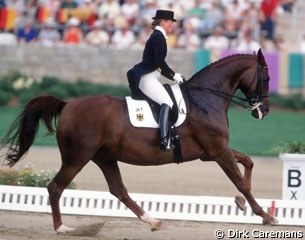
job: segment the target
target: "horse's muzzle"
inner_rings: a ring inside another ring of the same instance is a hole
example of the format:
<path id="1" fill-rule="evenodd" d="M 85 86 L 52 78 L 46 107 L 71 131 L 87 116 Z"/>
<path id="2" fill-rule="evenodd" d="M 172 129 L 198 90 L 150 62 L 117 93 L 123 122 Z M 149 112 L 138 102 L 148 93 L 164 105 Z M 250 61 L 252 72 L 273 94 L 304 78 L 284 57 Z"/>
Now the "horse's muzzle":
<path id="1" fill-rule="evenodd" d="M 260 106 L 261 107 L 258 107 L 251 111 L 251 115 L 257 119 L 261 120 L 269 114 L 269 110 L 268 109 L 264 109 L 264 108 Z"/>

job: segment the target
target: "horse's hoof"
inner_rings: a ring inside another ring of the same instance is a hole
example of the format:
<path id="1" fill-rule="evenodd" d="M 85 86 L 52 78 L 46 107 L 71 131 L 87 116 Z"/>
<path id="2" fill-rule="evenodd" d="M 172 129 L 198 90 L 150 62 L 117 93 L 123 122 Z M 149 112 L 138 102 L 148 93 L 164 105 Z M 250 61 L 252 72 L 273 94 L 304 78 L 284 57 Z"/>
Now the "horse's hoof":
<path id="1" fill-rule="evenodd" d="M 156 231 L 161 229 L 165 227 L 164 226 L 163 223 L 159 220 L 149 217 L 151 216 L 147 213 L 143 214 L 140 218 L 140 220 L 144 222 L 144 223 L 148 223 L 151 227 L 151 231 Z"/>
<path id="2" fill-rule="evenodd" d="M 238 207 L 239 207 L 239 209 L 243 211 L 245 208 L 245 204 L 246 202 L 243 196 L 239 195 L 235 196 L 235 202 Z"/>
<path id="3" fill-rule="evenodd" d="M 61 226 L 56 229 L 56 231 L 58 234 L 62 234 L 76 230 L 73 228 L 68 227 L 62 224 Z"/>
<path id="4" fill-rule="evenodd" d="M 270 216 L 272 215 L 267 214 L 263 219 L 263 222 L 261 222 L 265 225 L 273 225 L 278 224 L 279 221 L 274 217 Z"/>
<path id="5" fill-rule="evenodd" d="M 158 220 L 152 225 L 151 230 L 151 231 L 155 231 L 160 230 L 164 228 L 164 226 L 163 222 L 162 222 Z"/>

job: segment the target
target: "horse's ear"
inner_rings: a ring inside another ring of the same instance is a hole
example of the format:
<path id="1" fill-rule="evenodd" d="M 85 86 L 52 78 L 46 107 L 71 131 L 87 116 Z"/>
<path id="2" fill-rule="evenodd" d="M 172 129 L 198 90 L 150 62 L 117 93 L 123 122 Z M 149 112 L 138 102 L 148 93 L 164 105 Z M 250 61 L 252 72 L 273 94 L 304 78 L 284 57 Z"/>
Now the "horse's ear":
<path id="1" fill-rule="evenodd" d="M 266 65 L 265 57 L 264 56 L 262 52 L 261 47 L 258 51 L 257 55 L 257 59 L 258 63 L 262 65 Z"/>

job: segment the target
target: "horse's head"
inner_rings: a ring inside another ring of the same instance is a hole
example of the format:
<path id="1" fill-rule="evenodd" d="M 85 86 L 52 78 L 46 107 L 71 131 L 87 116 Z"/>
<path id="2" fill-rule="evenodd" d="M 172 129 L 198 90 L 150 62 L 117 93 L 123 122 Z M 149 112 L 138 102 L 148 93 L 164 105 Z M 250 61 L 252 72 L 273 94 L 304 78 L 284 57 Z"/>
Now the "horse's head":
<path id="1" fill-rule="evenodd" d="M 269 101 L 268 97 L 269 91 L 269 79 L 270 79 L 268 71 L 268 67 L 262 52 L 260 48 L 257 54 L 257 64 L 252 67 L 256 69 L 251 71 L 252 73 L 250 79 L 248 74 L 247 79 L 240 84 L 240 88 L 247 98 L 251 108 L 251 113 L 254 118 L 262 119 L 269 114 Z M 253 72 L 255 72 L 253 79 Z"/>
<path id="2" fill-rule="evenodd" d="M 226 109 L 228 108 L 230 100 L 246 109 L 250 109 L 254 118 L 262 119 L 269 114 L 269 101 L 268 97 L 269 91 L 269 76 L 267 64 L 260 48 L 258 53 L 253 55 L 245 54 L 237 54 L 223 58 L 205 67 L 198 72 L 188 81 L 183 84 L 187 95 L 191 103 L 196 106 L 206 114 L 209 111 L 205 108 L 212 107 L 217 108 L 215 101 L 218 105 L 221 98 Z M 241 98 L 233 95 L 238 88 L 242 91 L 246 98 Z M 249 106 L 235 100 L 236 98 L 249 103 Z M 200 94 L 204 92 L 209 94 Z M 208 105 L 205 103 L 207 102 L 211 103 Z"/>

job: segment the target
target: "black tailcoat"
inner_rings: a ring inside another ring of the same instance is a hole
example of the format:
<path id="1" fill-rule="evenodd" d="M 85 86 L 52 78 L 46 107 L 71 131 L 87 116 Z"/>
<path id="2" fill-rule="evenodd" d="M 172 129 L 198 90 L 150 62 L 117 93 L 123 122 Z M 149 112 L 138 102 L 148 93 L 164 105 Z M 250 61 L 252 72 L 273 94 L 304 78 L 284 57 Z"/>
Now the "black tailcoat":
<path id="1" fill-rule="evenodd" d="M 160 69 L 162 75 L 172 80 L 174 76 L 175 72 L 169 67 L 165 60 L 167 53 L 167 46 L 166 39 L 160 30 L 155 29 L 150 36 L 145 45 L 141 62 L 137 64 L 131 69 L 127 73 L 128 80 L 132 91 L 137 91 L 138 89 L 139 83 L 141 76 L 145 74 L 150 73 L 158 69 Z"/>

